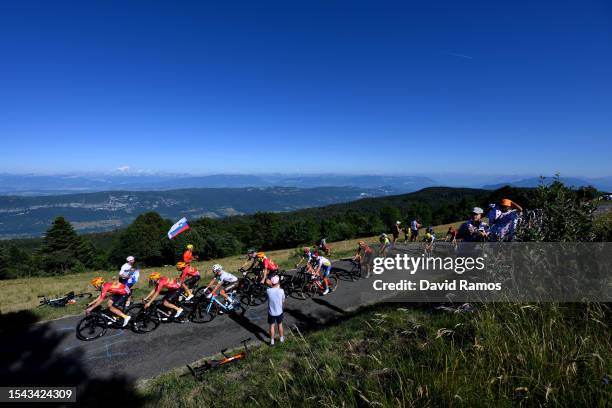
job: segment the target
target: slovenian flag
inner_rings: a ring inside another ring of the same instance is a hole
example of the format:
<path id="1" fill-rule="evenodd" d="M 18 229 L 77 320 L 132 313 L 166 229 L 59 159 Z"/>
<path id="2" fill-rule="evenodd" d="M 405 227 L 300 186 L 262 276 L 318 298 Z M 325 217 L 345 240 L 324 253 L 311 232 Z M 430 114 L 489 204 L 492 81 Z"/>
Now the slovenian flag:
<path id="1" fill-rule="evenodd" d="M 168 232 L 168 239 L 172 239 L 183 232 L 189 229 L 190 227 L 186 218 L 184 217 L 174 224 Z"/>

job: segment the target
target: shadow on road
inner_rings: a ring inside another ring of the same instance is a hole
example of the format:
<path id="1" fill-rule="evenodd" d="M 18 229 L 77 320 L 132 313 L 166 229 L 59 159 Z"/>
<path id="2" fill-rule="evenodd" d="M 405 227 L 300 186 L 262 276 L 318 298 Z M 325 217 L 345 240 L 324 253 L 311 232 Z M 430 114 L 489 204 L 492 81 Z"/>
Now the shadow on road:
<path id="1" fill-rule="evenodd" d="M 259 326 L 255 324 L 245 316 L 237 314 L 232 314 L 228 316 L 234 321 L 257 337 L 257 339 L 263 342 L 268 338 L 268 333 L 263 329 Z"/>
<path id="2" fill-rule="evenodd" d="M 32 324 L 38 319 L 31 313 L 26 311 L 0 316 L 0 382 L 0 386 L 58 386 L 77 387 L 77 406 L 124 406 L 137 407 L 145 404 L 145 399 L 137 393 L 131 381 L 127 378 L 120 376 L 104 379 L 91 378 L 82 363 L 82 353 L 78 348 L 65 355 L 58 348 L 64 336 L 75 334 L 59 333 L 51 329 L 48 323 Z M 53 406 L 53 403 L 45 403 L 44 406 Z"/>
<path id="3" fill-rule="evenodd" d="M 314 302 L 318 304 L 326 307 L 338 313 L 342 314 L 346 314 L 346 311 L 339 307 L 332 304 L 327 301 L 322 299 L 314 298 L 313 301 Z"/>
<path id="4" fill-rule="evenodd" d="M 285 307 L 284 312 L 296 319 L 298 323 L 298 326 L 302 329 L 306 329 L 315 328 L 321 326 L 322 322 L 318 319 L 310 315 L 304 314 L 301 310 L 297 309 L 289 308 Z"/>

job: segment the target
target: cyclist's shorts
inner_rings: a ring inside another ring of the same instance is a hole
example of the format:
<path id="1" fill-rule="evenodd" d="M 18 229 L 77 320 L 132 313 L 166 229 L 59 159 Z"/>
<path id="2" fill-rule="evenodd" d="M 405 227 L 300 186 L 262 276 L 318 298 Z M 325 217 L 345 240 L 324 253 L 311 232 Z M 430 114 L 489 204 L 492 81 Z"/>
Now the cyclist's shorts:
<path id="1" fill-rule="evenodd" d="M 419 234 L 419 230 L 417 229 L 418 230 L 411 229 L 411 235 L 414 236 L 418 236 Z"/>
<path id="2" fill-rule="evenodd" d="M 178 289 L 174 289 L 176 290 L 171 290 L 167 291 L 163 298 L 164 301 L 169 301 L 167 302 L 173 303 L 177 300 L 180 292 Z"/>
<path id="3" fill-rule="evenodd" d="M 239 281 L 235 281 L 237 282 L 233 282 L 226 284 L 223 285 L 222 288 L 224 291 L 229 292 L 237 288 Z"/>
<path id="4" fill-rule="evenodd" d="M 112 304 L 113 306 L 118 308 L 122 308 L 125 304 L 130 295 L 128 294 L 123 295 L 119 294 L 113 294 L 111 298 Z"/>
<path id="5" fill-rule="evenodd" d="M 332 267 L 331 265 L 327 266 L 323 265 L 321 268 L 321 272 L 323 277 L 328 277 L 331 271 Z"/>
<path id="6" fill-rule="evenodd" d="M 272 324 L 277 323 L 279 324 L 282 323 L 283 319 L 283 313 L 281 313 L 281 314 L 277 316 L 273 316 L 269 314 L 268 315 L 268 324 Z"/>
<path id="7" fill-rule="evenodd" d="M 187 279 L 186 279 L 184 283 L 188 288 L 193 289 L 196 285 L 200 279 L 200 276 L 192 276 Z"/>

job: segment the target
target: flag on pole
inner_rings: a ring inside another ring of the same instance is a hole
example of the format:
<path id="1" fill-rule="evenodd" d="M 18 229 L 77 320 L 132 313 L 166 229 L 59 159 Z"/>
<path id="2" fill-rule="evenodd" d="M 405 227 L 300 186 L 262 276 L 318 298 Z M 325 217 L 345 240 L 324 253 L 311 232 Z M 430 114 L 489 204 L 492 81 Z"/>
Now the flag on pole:
<path id="1" fill-rule="evenodd" d="M 168 239 L 172 239 L 183 232 L 190 228 L 187 219 L 184 217 L 181 219 L 172 226 L 168 232 Z"/>

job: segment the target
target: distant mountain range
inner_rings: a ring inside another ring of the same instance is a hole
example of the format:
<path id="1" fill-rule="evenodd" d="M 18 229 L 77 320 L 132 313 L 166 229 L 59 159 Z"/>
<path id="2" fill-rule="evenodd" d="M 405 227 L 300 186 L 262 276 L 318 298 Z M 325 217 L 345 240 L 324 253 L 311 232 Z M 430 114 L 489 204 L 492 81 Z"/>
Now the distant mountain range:
<path id="1" fill-rule="evenodd" d="M 413 176 L 340 175 L 336 174 L 314 175 L 234 175 L 224 174 L 201 176 L 181 175 L 31 175 L 0 174 L 0 195 L 18 195 L 27 196 L 68 194 L 80 192 L 121 191 L 151 191 L 190 188 L 294 187 L 299 188 L 330 187 L 354 187 L 372 189 L 383 189 L 392 194 L 410 192 L 436 185 L 436 181 L 427 177 Z"/>
<path id="2" fill-rule="evenodd" d="M 0 239 L 39 236 L 47 230 L 52 220 L 58 216 L 63 216 L 71 222 L 79 232 L 93 232 L 109 230 L 124 227 L 140 214 L 149 211 L 156 211 L 166 218 L 177 219 L 185 215 L 189 218 L 210 217 L 214 218 L 265 211 L 280 212 L 351 201 L 366 197 L 372 197 L 388 195 L 388 191 L 384 189 L 345 187 L 320 187 L 307 189 L 291 187 L 250 188 L 224 188 L 190 189 L 159 191 L 117 191 L 29 197 L 25 196 L 0 196 Z"/>
<path id="3" fill-rule="evenodd" d="M 612 191 L 612 177 L 590 178 L 560 177 L 560 181 L 569 186 L 579 187 L 584 186 L 592 186 L 602 191 L 608 192 Z M 514 187 L 530 188 L 539 186 L 542 181 L 539 177 L 531 177 L 513 181 L 484 185 L 484 189 L 494 190 L 507 185 Z M 554 179 L 551 177 L 544 178 L 544 183 L 548 184 L 552 183 Z"/>

